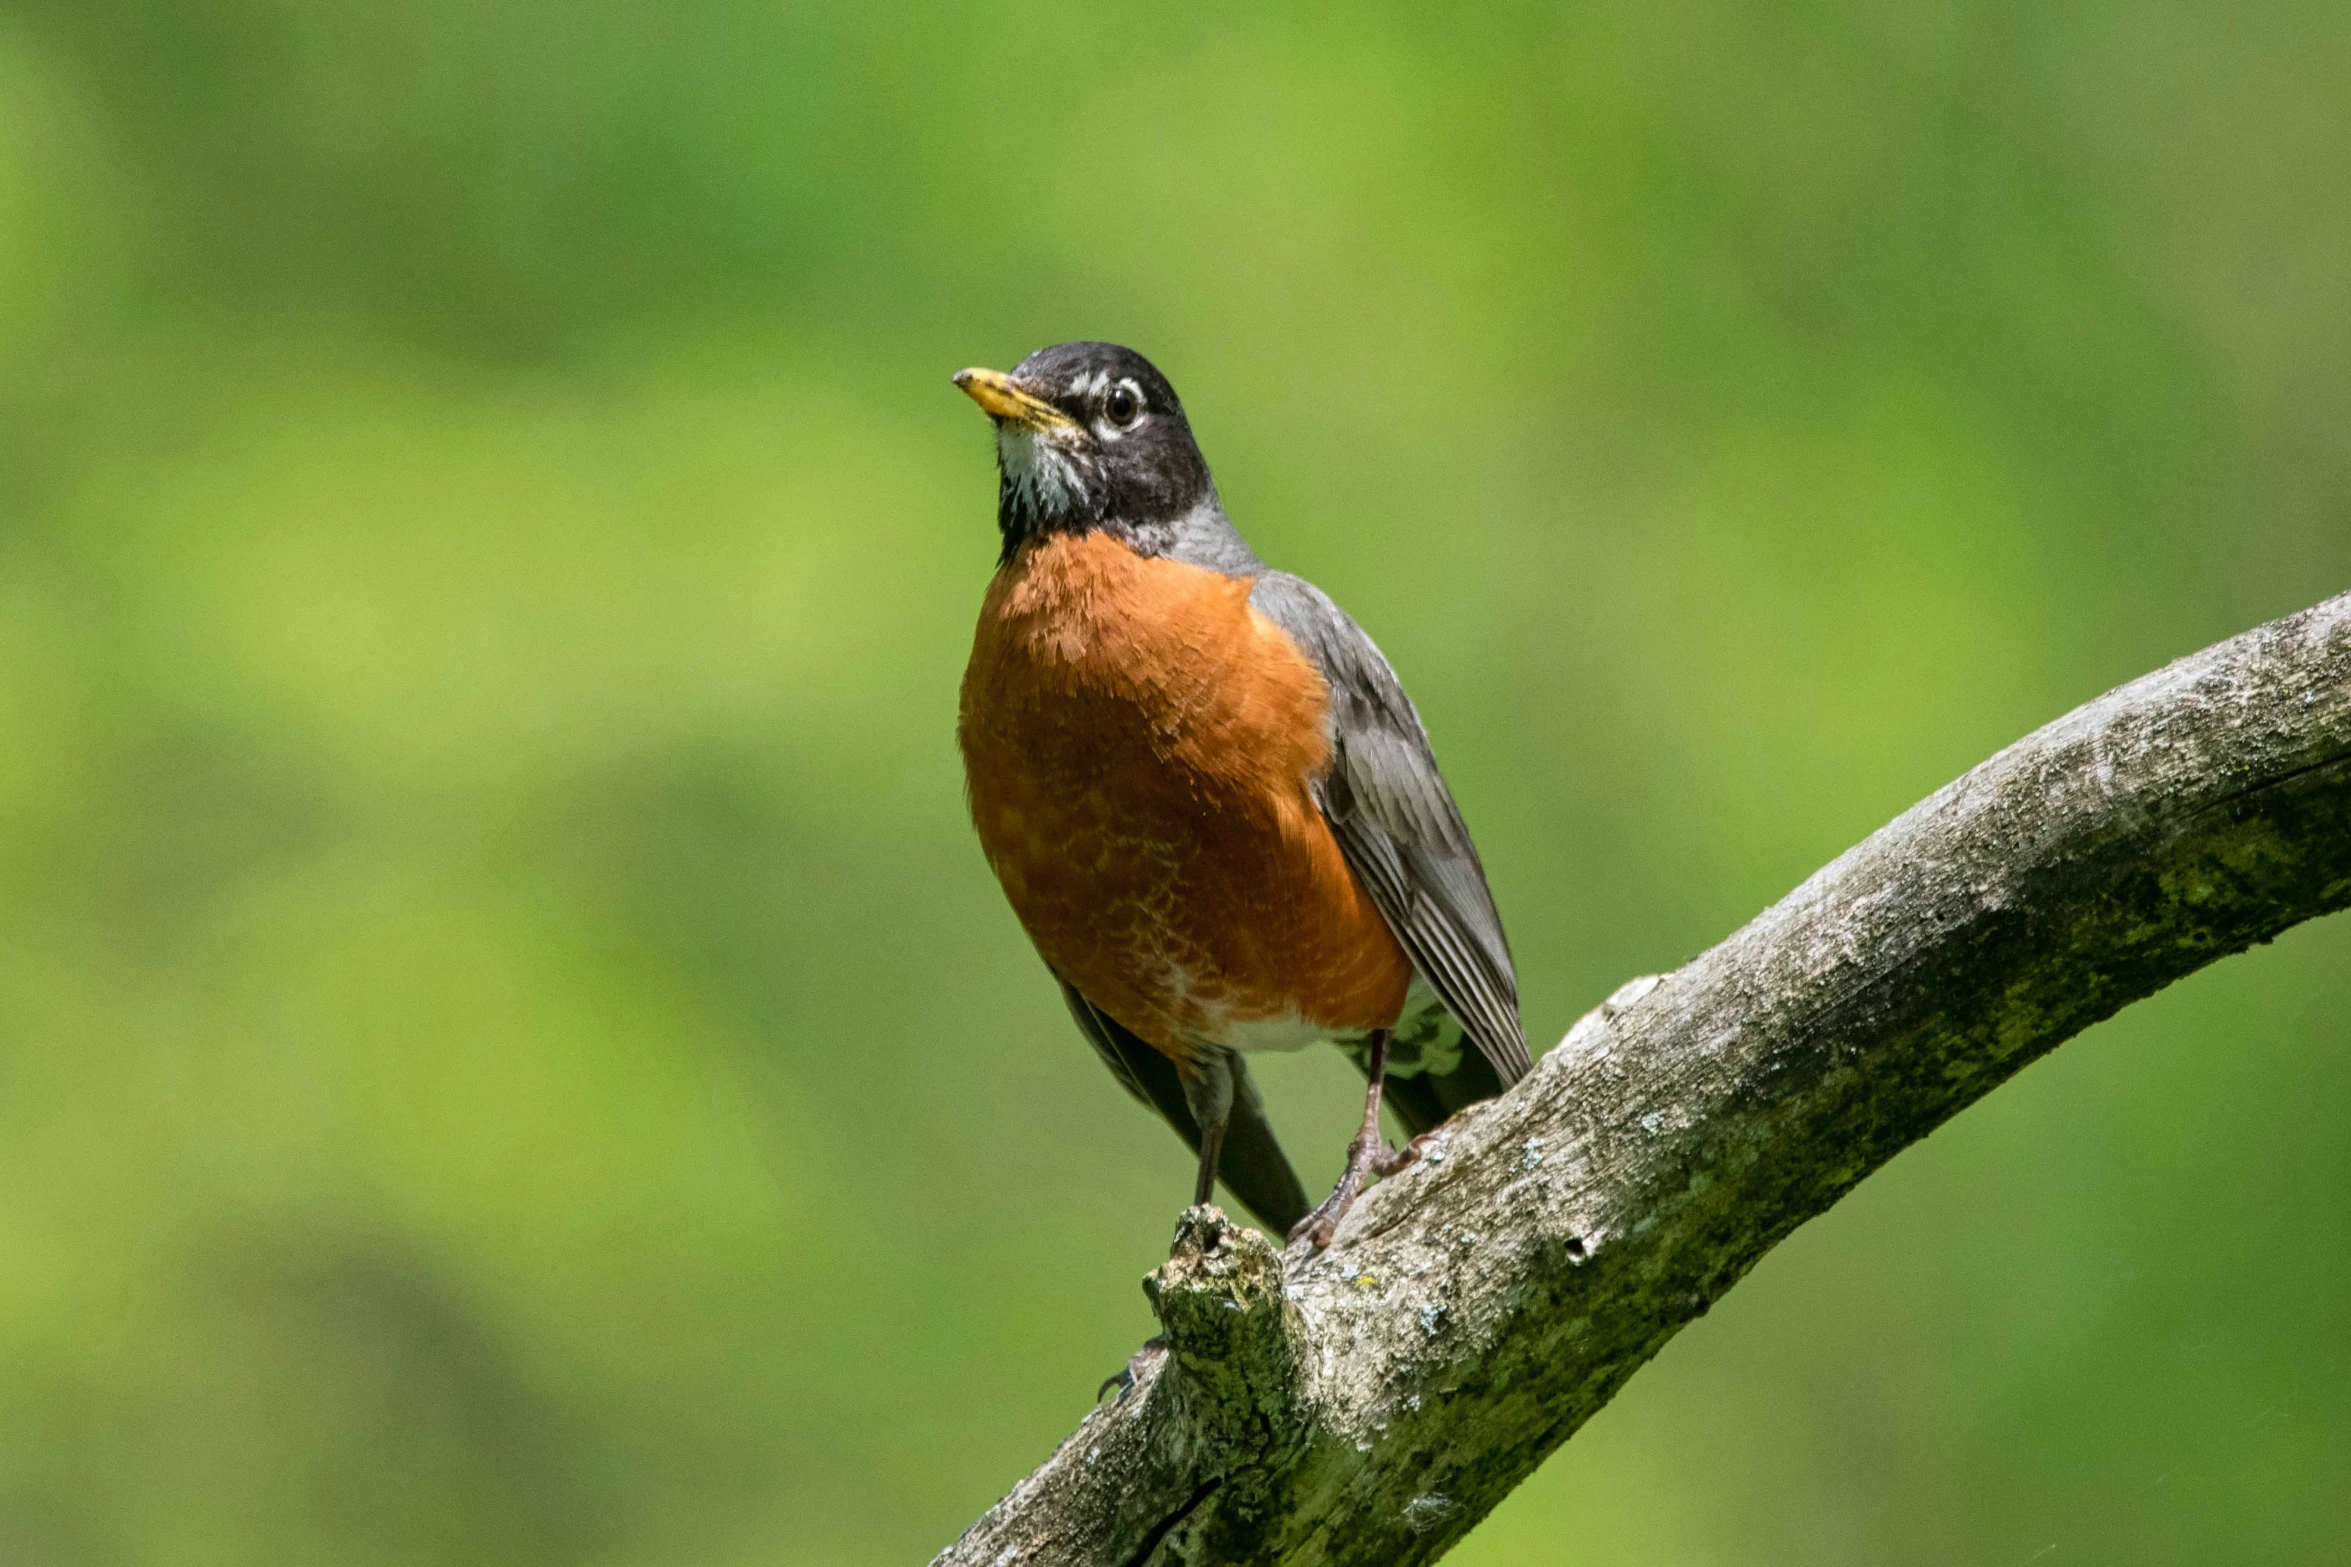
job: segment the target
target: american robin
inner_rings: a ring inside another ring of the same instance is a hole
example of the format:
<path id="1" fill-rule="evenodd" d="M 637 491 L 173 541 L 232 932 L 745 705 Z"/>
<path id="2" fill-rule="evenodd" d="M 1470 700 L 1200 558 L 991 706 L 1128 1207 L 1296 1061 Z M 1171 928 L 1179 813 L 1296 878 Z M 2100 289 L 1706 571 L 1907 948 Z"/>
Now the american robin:
<path id="1" fill-rule="evenodd" d="M 1325 1247 L 1363 1183 L 1412 1159 L 1385 1146 L 1377 1122 L 1383 1096 L 1416 1140 L 1461 1106 L 1494 1095 L 1529 1071 L 1511 955 L 1477 854 L 1413 706 L 1375 643 L 1321 590 L 1262 562 L 1231 524 L 1173 387 L 1142 355 L 1106 342 L 1071 342 L 1035 351 L 1008 374 L 974 367 L 953 379 L 995 421 L 1002 554 L 985 598 L 961 694 L 959 729 L 973 817 L 986 856 L 1086 1037 L 1127 1090 L 1161 1113 L 1199 1153 L 1194 1202 L 1207 1202 L 1218 1179 L 1268 1226 Z M 1363 1120 L 1336 1190 L 1312 1211 L 1247 1074 L 1245 1056 L 1328 1039 L 1347 1051 L 1369 1079 Z"/>

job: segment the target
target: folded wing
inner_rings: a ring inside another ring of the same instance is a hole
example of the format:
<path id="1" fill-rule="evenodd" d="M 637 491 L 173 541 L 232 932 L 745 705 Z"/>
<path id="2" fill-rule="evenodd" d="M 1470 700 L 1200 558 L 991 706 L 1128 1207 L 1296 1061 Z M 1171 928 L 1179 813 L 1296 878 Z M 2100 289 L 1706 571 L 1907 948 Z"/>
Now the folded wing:
<path id="1" fill-rule="evenodd" d="M 1366 633 L 1318 588 L 1286 573 L 1268 571 L 1256 578 L 1251 604 L 1288 634 L 1318 667 L 1331 688 L 1333 761 L 1317 788 L 1317 801 L 1350 864 L 1412 960 L 1505 1088 L 1532 1068 L 1518 1011 L 1518 994 L 1511 954 L 1474 845 L 1439 770 L 1422 723 L 1389 664 Z"/>

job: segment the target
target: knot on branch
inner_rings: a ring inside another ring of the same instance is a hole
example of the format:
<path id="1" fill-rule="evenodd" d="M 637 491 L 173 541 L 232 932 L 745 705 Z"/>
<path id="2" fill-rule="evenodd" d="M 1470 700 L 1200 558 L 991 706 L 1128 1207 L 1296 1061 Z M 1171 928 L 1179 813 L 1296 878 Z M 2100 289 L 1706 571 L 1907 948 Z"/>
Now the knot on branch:
<path id="1" fill-rule="evenodd" d="M 1189 1207 L 1180 1218 L 1169 1258 L 1143 1283 L 1177 1364 L 1197 1378 L 1212 1383 L 1239 1375 L 1253 1386 L 1293 1377 L 1292 1332 L 1296 1313 L 1284 1294 L 1280 1252 L 1259 1232 L 1235 1224 L 1214 1204 Z"/>
<path id="2" fill-rule="evenodd" d="M 1195 1436 L 1261 1449 L 1268 1437 L 1284 1436 L 1299 1424 L 1302 1321 L 1284 1289 L 1281 1252 L 1260 1232 L 1233 1223 L 1217 1206 L 1198 1204 L 1181 1215 L 1169 1259 L 1143 1281 L 1161 1325 L 1174 1375 L 1162 1382 L 1181 1403 L 1183 1422 Z"/>

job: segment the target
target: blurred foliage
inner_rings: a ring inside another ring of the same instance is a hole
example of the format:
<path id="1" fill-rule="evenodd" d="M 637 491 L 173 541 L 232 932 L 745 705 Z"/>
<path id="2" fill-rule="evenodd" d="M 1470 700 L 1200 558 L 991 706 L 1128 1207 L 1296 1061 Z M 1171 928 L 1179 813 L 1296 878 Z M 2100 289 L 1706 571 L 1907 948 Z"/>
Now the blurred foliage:
<path id="1" fill-rule="evenodd" d="M 1075 335 L 1134 342 L 1172 374 L 1253 542 L 1349 604 L 1411 680 L 1494 871 L 1540 1044 L 1620 980 L 1698 951 L 1899 808 L 2030 727 L 2160 661 L 2351 584 L 2351 36 L 2339 6 L 1664 4 L 1477 8 L 852 7 L 743 0 L 15 0 L 0 38 L 0 1563 L 918 1561 L 1045 1453 L 1150 1325 L 1138 1289 L 1186 1189 L 1185 1154 L 1093 1065 L 989 880 L 961 815 L 953 692 L 994 545 L 986 432 L 945 376 Z M 2066 1047 L 1797 1236 L 1499 1512 L 1456 1558 L 1467 1563 L 2305 1563 L 2338 1554 L 2350 1488 L 2351 927 L 2337 919 L 2211 971 Z M 1310 1182 L 1332 1174 L 1356 1090 L 1328 1051 L 1266 1070 Z"/>

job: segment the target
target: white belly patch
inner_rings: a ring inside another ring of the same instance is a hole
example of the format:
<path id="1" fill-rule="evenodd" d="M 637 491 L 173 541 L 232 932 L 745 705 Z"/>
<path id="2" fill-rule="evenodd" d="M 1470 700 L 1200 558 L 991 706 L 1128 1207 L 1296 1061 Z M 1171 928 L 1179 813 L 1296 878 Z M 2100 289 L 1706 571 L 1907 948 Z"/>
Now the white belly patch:
<path id="1" fill-rule="evenodd" d="M 1465 1040 L 1460 1026 L 1417 971 L 1392 1040 L 1389 1075 L 1408 1078 L 1426 1071 L 1440 1076 L 1450 1074 L 1458 1065 Z M 1362 1065 L 1366 1058 L 1367 1036 L 1339 1033 L 1293 1013 L 1276 1017 L 1246 1020 L 1220 1020 L 1201 1034 L 1210 1042 L 1241 1053 L 1291 1052 L 1323 1040 L 1334 1040 Z"/>
<path id="2" fill-rule="evenodd" d="M 1242 1053 L 1294 1051 L 1331 1037 L 1331 1030 L 1295 1014 L 1269 1018 L 1225 1023 L 1212 1037 L 1213 1042 Z"/>

